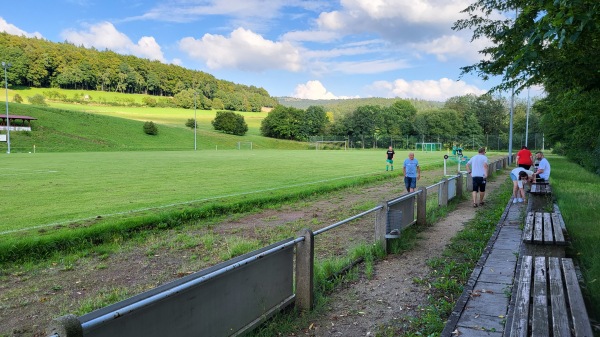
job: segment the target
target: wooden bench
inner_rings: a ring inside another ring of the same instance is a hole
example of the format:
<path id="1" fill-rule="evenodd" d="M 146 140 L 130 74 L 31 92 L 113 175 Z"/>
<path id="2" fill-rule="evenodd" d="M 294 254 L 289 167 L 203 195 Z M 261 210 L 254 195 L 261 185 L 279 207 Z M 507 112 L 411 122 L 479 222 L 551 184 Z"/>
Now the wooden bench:
<path id="1" fill-rule="evenodd" d="M 547 183 L 533 183 L 529 191 L 530 196 L 529 201 L 529 209 L 534 211 L 543 210 L 548 210 L 553 203 L 552 196 L 552 191 L 551 186 Z"/>
<path id="2" fill-rule="evenodd" d="M 572 260 L 568 258 L 546 257 L 533 257 L 528 255 L 522 257 L 519 278 L 515 280 L 516 292 L 512 314 L 509 312 L 510 325 L 509 336 L 514 337 L 543 336 L 562 336 L 593 337 L 591 326 L 580 289 Z"/>
<path id="3" fill-rule="evenodd" d="M 526 215 L 522 238 L 524 244 L 522 247 L 522 254 L 527 255 L 537 255 L 561 257 L 565 257 L 565 249 L 569 242 L 567 238 L 565 225 L 560 212 L 551 212 L 531 211 Z"/>
<path id="4" fill-rule="evenodd" d="M 530 190 L 530 193 L 533 194 L 543 195 L 552 193 L 551 186 L 547 183 L 533 183 Z"/>

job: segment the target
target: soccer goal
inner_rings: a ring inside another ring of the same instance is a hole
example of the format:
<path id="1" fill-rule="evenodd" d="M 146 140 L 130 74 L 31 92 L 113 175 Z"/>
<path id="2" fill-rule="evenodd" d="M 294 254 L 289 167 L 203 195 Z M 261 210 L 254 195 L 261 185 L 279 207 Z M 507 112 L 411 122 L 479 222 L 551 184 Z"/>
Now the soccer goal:
<path id="1" fill-rule="evenodd" d="M 340 149 L 347 150 L 347 141 L 316 141 L 315 144 L 315 149 L 318 150 L 323 150 L 327 149 L 332 150 L 336 150 Z"/>
<path id="2" fill-rule="evenodd" d="M 237 142 L 237 149 L 240 150 L 244 149 L 245 150 L 252 150 L 253 148 L 253 143 L 251 142 Z"/>
<path id="3" fill-rule="evenodd" d="M 441 151 L 442 149 L 442 144 L 440 143 L 430 143 L 423 142 L 419 143 L 416 143 L 415 146 L 415 150 L 420 150 L 425 152 L 434 151 Z"/>

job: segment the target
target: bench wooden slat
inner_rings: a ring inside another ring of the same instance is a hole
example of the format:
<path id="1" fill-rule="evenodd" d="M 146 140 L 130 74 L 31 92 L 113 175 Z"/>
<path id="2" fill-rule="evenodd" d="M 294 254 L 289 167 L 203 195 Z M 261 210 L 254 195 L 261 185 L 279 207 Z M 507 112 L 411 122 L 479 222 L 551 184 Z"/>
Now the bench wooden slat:
<path id="1" fill-rule="evenodd" d="M 554 237 L 553 232 L 552 219 L 550 213 L 544 213 L 546 212 L 542 213 L 543 221 L 543 236 L 544 244 L 554 244 Z"/>
<path id="2" fill-rule="evenodd" d="M 528 212 L 525 222 L 525 224 L 523 232 L 523 241 L 526 242 L 531 243 L 533 239 L 533 235 L 532 230 L 533 232 L 534 218 L 534 212 Z"/>
<path id="3" fill-rule="evenodd" d="M 542 232 L 543 228 L 542 226 L 543 222 L 543 218 L 542 213 L 536 211 L 535 215 L 533 233 L 533 243 L 543 243 L 543 239 Z"/>
<path id="4" fill-rule="evenodd" d="M 567 243 L 564 236 L 562 222 L 562 218 L 559 213 L 558 215 L 557 213 L 552 213 L 552 223 L 554 234 L 554 238 L 557 245 L 566 245 Z"/>
<path id="5" fill-rule="evenodd" d="M 592 331 L 583 299 L 579 286 L 573 263 L 571 259 L 563 258 L 562 263 L 565 280 L 566 289 L 570 306 L 571 314 L 573 325 L 574 335 L 577 337 L 593 337 Z"/>
<path id="6" fill-rule="evenodd" d="M 546 261 L 545 257 L 536 257 L 534 265 L 534 276 L 533 297 L 532 332 L 531 337 L 545 337 L 549 336 L 548 307 L 548 301 L 546 277 Z"/>
<path id="7" fill-rule="evenodd" d="M 531 256 L 524 256 L 522 259 L 519 277 L 516 281 L 517 289 L 513 317 L 510 329 L 510 337 L 527 337 L 528 334 L 529 322 L 530 291 L 531 287 L 533 266 L 532 263 L 533 260 Z"/>
<path id="8" fill-rule="evenodd" d="M 566 302 L 563 287 L 562 273 L 559 258 L 554 257 L 550 257 L 548 261 L 548 269 L 550 298 L 551 306 L 552 329 L 554 337 L 566 337 L 570 336 L 570 330 Z"/>

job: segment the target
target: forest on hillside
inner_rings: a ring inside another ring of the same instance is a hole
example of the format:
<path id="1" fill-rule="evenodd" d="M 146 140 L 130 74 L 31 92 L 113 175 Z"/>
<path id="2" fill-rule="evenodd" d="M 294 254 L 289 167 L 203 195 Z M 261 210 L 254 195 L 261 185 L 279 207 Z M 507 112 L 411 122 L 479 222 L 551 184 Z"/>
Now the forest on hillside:
<path id="1" fill-rule="evenodd" d="M 163 97 L 171 97 L 196 95 L 199 107 L 203 109 L 221 109 L 237 111 L 261 111 L 261 107 L 277 105 L 277 101 L 263 88 L 243 85 L 217 79 L 213 75 L 200 71 L 190 70 L 176 65 L 163 63 L 128 55 L 121 55 L 108 50 L 100 51 L 66 43 L 55 43 L 42 39 L 11 35 L 0 31 L 0 58 L 11 65 L 7 81 L 10 86 L 23 86 L 47 88 L 79 89 L 146 94 Z"/>

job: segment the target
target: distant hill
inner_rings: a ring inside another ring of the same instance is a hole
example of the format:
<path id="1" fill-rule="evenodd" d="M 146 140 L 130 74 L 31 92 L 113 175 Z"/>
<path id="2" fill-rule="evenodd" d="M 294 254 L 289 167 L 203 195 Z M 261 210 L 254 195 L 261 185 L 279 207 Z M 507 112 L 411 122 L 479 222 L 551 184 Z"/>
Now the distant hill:
<path id="1" fill-rule="evenodd" d="M 310 106 L 323 106 L 328 111 L 336 113 L 342 113 L 350 112 L 360 106 L 371 105 L 377 105 L 385 107 L 390 106 L 396 101 L 402 98 L 378 98 L 380 97 L 366 98 L 340 99 L 328 100 L 318 100 L 302 99 L 291 97 L 276 97 L 277 100 L 281 105 L 293 107 L 301 109 L 305 109 Z M 415 99 L 403 99 L 410 101 L 417 110 L 418 111 L 424 111 L 443 107 L 444 102 L 430 101 Z"/>
<path id="2" fill-rule="evenodd" d="M 41 39 L 13 35 L 0 31 L 0 53 L 3 62 L 10 62 L 12 66 L 7 74 L 9 85 L 42 88 L 53 88 L 91 90 L 138 94 L 147 94 L 158 97 L 166 97 L 174 99 L 174 104 L 180 107 L 189 106 L 190 96 L 196 91 L 199 105 L 203 107 L 239 111 L 261 111 L 261 107 L 276 105 L 276 100 L 263 88 L 239 84 L 219 79 L 205 72 L 187 69 L 173 64 L 168 64 L 128 55 L 121 55 L 108 50 L 100 51 L 93 48 L 86 48 L 68 43 L 57 43 Z M 183 93 L 185 97 L 176 97 Z"/>

